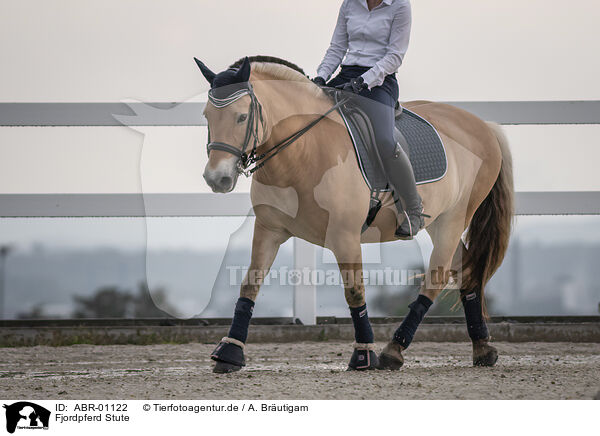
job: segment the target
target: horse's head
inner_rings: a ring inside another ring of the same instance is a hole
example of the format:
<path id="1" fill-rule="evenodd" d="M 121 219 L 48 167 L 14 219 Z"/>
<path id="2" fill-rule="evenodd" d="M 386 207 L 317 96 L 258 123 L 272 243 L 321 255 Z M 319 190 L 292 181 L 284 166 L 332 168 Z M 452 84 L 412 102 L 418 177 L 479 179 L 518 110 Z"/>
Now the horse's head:
<path id="1" fill-rule="evenodd" d="M 264 138 L 264 125 L 262 109 L 260 104 L 249 81 L 251 69 L 250 61 L 246 57 L 239 68 L 231 68 L 218 74 L 214 73 L 199 60 L 195 60 L 202 73 L 211 86 L 209 93 L 209 100 L 206 105 L 204 114 L 208 122 L 209 134 L 209 140 L 208 147 L 209 159 L 204 172 L 204 178 L 214 192 L 227 193 L 234 189 L 239 175 L 246 165 L 247 159 L 260 143 L 259 138 Z"/>

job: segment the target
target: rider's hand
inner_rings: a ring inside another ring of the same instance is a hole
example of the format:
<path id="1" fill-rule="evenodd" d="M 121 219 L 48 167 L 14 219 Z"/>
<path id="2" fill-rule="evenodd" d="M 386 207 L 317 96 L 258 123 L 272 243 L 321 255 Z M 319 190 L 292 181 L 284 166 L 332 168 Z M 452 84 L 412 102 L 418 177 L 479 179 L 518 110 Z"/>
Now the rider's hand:
<path id="1" fill-rule="evenodd" d="M 363 77 L 359 75 L 359 77 L 354 78 L 345 84 L 339 87 L 344 91 L 349 92 L 351 92 L 356 94 L 360 94 L 361 91 L 368 88 L 368 86 L 364 81 Z"/>
<path id="2" fill-rule="evenodd" d="M 322 87 L 326 86 L 326 82 L 325 79 L 320 76 L 319 76 L 312 78 L 313 83 L 314 83 L 319 86 Z"/>

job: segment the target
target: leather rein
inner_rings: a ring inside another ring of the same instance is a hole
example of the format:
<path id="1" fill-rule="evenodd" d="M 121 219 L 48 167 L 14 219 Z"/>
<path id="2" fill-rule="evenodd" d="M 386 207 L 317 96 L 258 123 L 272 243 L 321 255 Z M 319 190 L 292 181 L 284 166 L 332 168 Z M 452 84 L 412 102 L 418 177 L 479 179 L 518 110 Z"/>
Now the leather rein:
<path id="1" fill-rule="evenodd" d="M 263 143 L 266 130 L 262 107 L 255 94 L 251 83 L 247 81 L 247 87 L 238 90 L 224 98 L 217 98 L 211 89 L 208 94 L 209 101 L 217 108 L 226 107 L 244 96 L 249 95 L 251 100 L 247 115 L 247 125 L 245 137 L 241 148 L 222 142 L 210 142 L 210 128 L 209 130 L 207 150 L 208 155 L 212 149 L 226 152 L 238 157 L 237 172 L 248 177 L 265 165 L 267 161 L 296 141 L 331 113 L 347 102 L 349 98 L 342 99 L 323 114 L 305 126 L 262 153 L 257 155 L 257 147 Z M 259 142 L 259 125 L 262 129 L 263 135 L 262 141 Z M 245 151 L 250 147 L 252 141 L 252 147 L 249 152 Z"/>

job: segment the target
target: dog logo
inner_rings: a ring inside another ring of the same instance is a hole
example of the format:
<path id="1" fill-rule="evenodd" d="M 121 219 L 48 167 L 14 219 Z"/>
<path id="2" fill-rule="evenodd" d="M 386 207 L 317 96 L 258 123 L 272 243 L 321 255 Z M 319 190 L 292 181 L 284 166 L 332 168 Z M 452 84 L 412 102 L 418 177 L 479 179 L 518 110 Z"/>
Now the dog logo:
<path id="1" fill-rule="evenodd" d="M 22 401 L 3 406 L 6 410 L 6 428 L 9 433 L 14 433 L 16 429 L 48 429 L 50 416 L 51 412 L 45 408 L 34 403 Z"/>

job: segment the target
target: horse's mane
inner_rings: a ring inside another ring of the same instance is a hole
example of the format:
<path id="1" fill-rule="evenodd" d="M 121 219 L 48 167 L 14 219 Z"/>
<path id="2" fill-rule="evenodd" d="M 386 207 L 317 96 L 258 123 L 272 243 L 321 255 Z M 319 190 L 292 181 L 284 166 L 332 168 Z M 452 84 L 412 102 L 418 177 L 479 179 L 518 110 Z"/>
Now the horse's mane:
<path id="1" fill-rule="evenodd" d="M 306 75 L 302 68 L 293 63 L 283 59 L 271 56 L 259 55 L 248 57 L 250 63 L 256 62 L 283 65 L 296 71 L 306 77 Z M 228 68 L 239 68 L 243 62 L 245 58 L 241 58 Z"/>
<path id="2" fill-rule="evenodd" d="M 315 96 L 321 95 L 321 89 L 310 80 L 302 68 L 293 63 L 283 59 L 271 56 L 259 55 L 247 57 L 252 65 L 252 70 L 261 73 L 271 76 L 276 79 L 283 80 L 287 80 L 305 82 L 313 85 Z M 242 58 L 232 64 L 229 68 L 239 68 L 243 62 L 245 58 Z"/>

